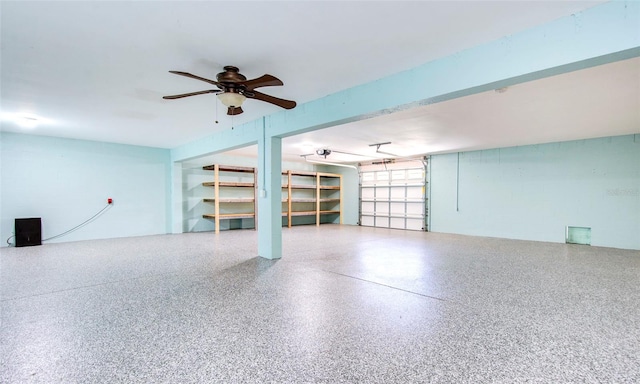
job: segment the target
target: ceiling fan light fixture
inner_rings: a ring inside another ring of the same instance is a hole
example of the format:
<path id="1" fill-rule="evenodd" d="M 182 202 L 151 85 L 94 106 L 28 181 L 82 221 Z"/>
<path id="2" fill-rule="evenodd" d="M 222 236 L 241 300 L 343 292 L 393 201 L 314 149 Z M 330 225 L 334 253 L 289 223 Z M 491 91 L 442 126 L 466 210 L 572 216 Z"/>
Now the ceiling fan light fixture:
<path id="1" fill-rule="evenodd" d="M 247 100 L 245 96 L 239 93 L 229 92 L 224 92 L 217 95 L 219 99 L 225 106 L 230 107 L 240 107 L 245 100 Z"/>

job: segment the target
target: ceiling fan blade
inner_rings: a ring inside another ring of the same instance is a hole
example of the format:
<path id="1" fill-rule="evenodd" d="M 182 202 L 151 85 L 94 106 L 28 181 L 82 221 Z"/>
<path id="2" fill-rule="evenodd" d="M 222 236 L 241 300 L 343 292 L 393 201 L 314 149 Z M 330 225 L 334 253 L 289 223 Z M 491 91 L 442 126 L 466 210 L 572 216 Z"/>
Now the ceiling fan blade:
<path id="1" fill-rule="evenodd" d="M 228 111 L 227 115 L 238 115 L 242 113 L 243 113 L 243 111 L 241 107 L 228 107 Z"/>
<path id="2" fill-rule="evenodd" d="M 217 86 L 218 86 L 222 85 L 216 81 L 197 76 L 186 72 L 176 71 L 168 71 L 171 73 L 183 76 L 188 77 L 199 80 L 204 81 Z"/>
<path id="3" fill-rule="evenodd" d="M 256 88 L 268 86 L 282 86 L 283 82 L 279 79 L 274 76 L 266 74 L 261 77 L 249 80 L 243 82 L 247 90 L 252 90 Z"/>
<path id="4" fill-rule="evenodd" d="M 295 101 L 287 100 L 268 95 L 257 91 L 252 90 L 251 94 L 245 94 L 246 97 L 263 101 L 279 106 L 286 109 L 292 109 L 297 105 Z"/>
<path id="5" fill-rule="evenodd" d="M 201 91 L 183 94 L 167 96 L 163 96 L 163 99 L 176 99 L 186 97 L 203 94 L 212 93 L 218 93 L 222 91 L 218 90 L 203 90 L 205 91 Z"/>

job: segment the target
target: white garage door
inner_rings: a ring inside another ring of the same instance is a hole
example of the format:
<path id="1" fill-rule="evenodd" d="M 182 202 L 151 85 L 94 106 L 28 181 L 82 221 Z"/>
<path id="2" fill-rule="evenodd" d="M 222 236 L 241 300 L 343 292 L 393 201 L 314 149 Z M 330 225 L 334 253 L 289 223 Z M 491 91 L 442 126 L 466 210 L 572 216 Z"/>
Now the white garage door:
<path id="1" fill-rule="evenodd" d="M 360 224 L 366 226 L 427 231 L 427 206 L 426 159 L 425 162 L 420 161 L 400 162 L 389 164 L 381 164 L 363 165 L 360 169 Z"/>

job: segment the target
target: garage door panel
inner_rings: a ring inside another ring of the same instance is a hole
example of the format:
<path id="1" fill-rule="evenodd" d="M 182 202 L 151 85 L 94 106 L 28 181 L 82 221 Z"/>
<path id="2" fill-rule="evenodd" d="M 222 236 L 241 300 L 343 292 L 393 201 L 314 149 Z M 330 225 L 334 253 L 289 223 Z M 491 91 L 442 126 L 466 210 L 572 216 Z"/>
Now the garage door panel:
<path id="1" fill-rule="evenodd" d="M 412 168 L 414 169 L 408 169 L 407 172 L 407 179 L 410 180 L 414 180 L 418 182 L 422 182 L 425 178 L 424 171 L 423 169 Z"/>
<path id="2" fill-rule="evenodd" d="M 362 188 L 361 191 L 361 195 L 362 199 L 367 199 L 371 200 L 374 199 L 375 195 L 375 189 L 373 188 Z"/>
<path id="3" fill-rule="evenodd" d="M 360 173 L 361 193 L 361 225 L 368 226 L 414 230 L 424 230 L 426 226 L 426 186 L 425 169 L 421 161 L 405 162 L 380 166 L 363 166 Z M 407 168 L 402 168 L 403 164 Z"/>
<path id="4" fill-rule="evenodd" d="M 423 199 L 424 197 L 424 187 L 422 186 L 412 186 L 406 188 L 406 197 L 409 199 Z"/>
<path id="5" fill-rule="evenodd" d="M 388 202 L 376 202 L 375 205 L 375 213 L 378 214 L 388 214 L 389 212 L 389 206 Z"/>
<path id="6" fill-rule="evenodd" d="M 406 222 L 406 229 L 413 230 L 423 230 L 423 220 L 421 219 L 407 219 Z"/>
<path id="7" fill-rule="evenodd" d="M 371 213 L 375 212 L 375 204 L 372 202 L 362 202 L 362 209 L 361 207 L 362 213 Z"/>
<path id="8" fill-rule="evenodd" d="M 407 203 L 406 209 L 406 213 L 409 215 L 415 216 L 424 214 L 424 204 L 422 203 Z"/>
<path id="9" fill-rule="evenodd" d="M 375 220 L 375 225 L 376 227 L 380 227 L 389 228 L 389 218 L 387 217 L 376 217 Z"/>
<path id="10" fill-rule="evenodd" d="M 366 226 L 371 226 L 371 227 L 375 226 L 375 217 L 373 216 L 362 216 L 361 219 L 361 225 Z"/>
<path id="11" fill-rule="evenodd" d="M 405 209 L 405 204 L 403 203 L 391 203 L 390 206 L 390 213 L 393 215 L 400 215 L 404 216 L 406 212 Z"/>
<path id="12" fill-rule="evenodd" d="M 376 200 L 388 200 L 390 196 L 389 193 L 389 188 L 387 187 L 376 187 L 375 190 Z"/>
<path id="13" fill-rule="evenodd" d="M 375 178 L 376 182 L 388 182 L 389 178 L 389 174 L 388 171 L 379 171 L 375 173 Z"/>
<path id="14" fill-rule="evenodd" d="M 392 186 L 390 189 L 390 198 L 393 199 L 405 199 L 406 195 L 406 187 L 404 186 Z"/>
<path id="15" fill-rule="evenodd" d="M 390 223 L 389 227 L 391 228 L 398 229 L 406 229 L 405 226 L 405 219 L 403 218 L 390 218 Z"/>
<path id="16" fill-rule="evenodd" d="M 361 179 L 363 184 L 371 184 L 374 182 L 375 178 L 375 173 L 371 172 L 364 172 L 360 175 L 362 175 L 362 179 Z"/>

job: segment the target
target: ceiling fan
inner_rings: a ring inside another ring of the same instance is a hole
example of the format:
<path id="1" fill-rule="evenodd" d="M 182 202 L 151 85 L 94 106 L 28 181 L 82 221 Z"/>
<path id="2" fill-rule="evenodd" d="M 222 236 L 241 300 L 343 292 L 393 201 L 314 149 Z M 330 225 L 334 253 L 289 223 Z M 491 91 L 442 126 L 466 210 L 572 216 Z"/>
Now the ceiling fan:
<path id="1" fill-rule="evenodd" d="M 251 80 L 247 80 L 245 76 L 240 73 L 238 68 L 234 66 L 225 66 L 223 72 L 216 74 L 216 81 L 208 79 L 185 72 L 177 71 L 168 71 L 171 73 L 203 81 L 216 86 L 219 89 L 213 89 L 176 95 L 164 96 L 163 99 L 175 99 L 203 94 L 212 93 L 216 94 L 222 103 L 228 107 L 227 115 L 237 115 L 243 113 L 241 105 L 248 98 L 264 101 L 281 107 L 287 109 L 291 109 L 296 106 L 296 102 L 279 98 L 262 93 L 255 90 L 257 88 L 269 86 L 282 86 L 283 82 L 274 76 L 267 74 Z"/>

